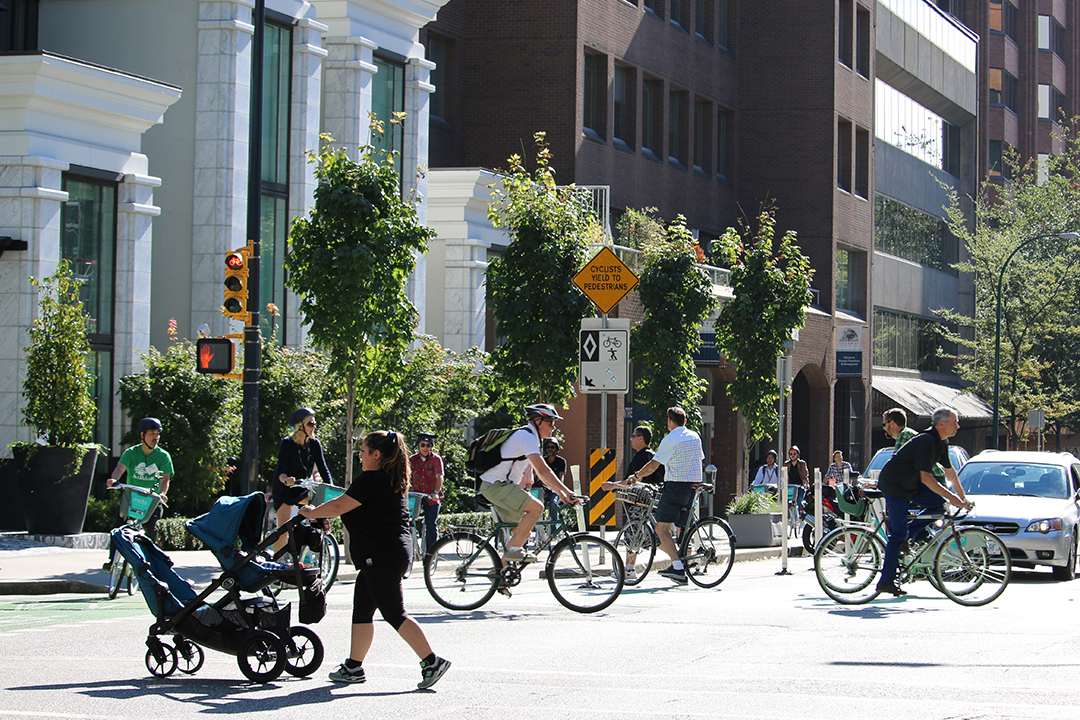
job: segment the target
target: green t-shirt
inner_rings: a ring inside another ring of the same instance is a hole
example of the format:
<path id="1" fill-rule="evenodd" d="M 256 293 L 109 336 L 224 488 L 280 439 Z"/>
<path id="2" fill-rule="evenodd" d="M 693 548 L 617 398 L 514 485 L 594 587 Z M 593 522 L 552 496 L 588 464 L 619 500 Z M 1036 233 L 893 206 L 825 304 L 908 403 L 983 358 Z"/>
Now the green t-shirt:
<path id="1" fill-rule="evenodd" d="M 170 454 L 159 447 L 155 447 L 149 455 L 144 454 L 142 444 L 127 449 L 122 455 L 119 462 L 127 468 L 127 477 L 126 482 L 133 485 L 159 491 L 159 478 L 162 473 L 173 474 L 173 466 Z"/>

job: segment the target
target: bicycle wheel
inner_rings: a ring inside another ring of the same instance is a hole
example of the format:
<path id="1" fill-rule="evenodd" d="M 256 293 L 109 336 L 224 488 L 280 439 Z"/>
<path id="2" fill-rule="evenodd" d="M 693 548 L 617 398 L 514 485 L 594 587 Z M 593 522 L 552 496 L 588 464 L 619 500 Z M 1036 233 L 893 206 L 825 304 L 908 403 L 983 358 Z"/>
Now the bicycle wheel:
<path id="1" fill-rule="evenodd" d="M 700 587 L 711 588 L 720 584 L 728 575 L 733 565 L 735 556 L 735 538 L 728 524 L 719 518 L 709 517 L 699 521 L 684 535 L 680 548 L 680 554 L 689 580 Z"/>
<path id="2" fill-rule="evenodd" d="M 412 548 L 410 560 L 402 577 L 407 579 L 411 574 L 418 554 L 419 540 L 415 526 L 410 528 L 410 533 Z"/>
<path id="3" fill-rule="evenodd" d="M 966 527 L 955 532 L 937 550 L 934 563 L 934 573 L 943 593 L 953 601 L 966 606 L 978 606 L 987 604 L 997 598 L 1004 590 L 1011 576 L 1011 557 L 1003 541 L 993 533 L 977 527 Z"/>
<path id="4" fill-rule="evenodd" d="M 495 593 L 499 583 L 502 560 L 489 543 L 477 535 L 465 531 L 441 537 L 424 563 L 424 575 L 425 583 L 432 597 L 442 606 L 454 610 L 473 610 L 485 604 Z"/>
<path id="5" fill-rule="evenodd" d="M 339 546 L 335 538 L 329 533 L 324 533 L 322 547 L 319 554 L 318 559 L 322 575 L 322 584 L 324 592 L 328 592 L 330 588 L 334 583 L 339 572 L 340 558 Z"/>
<path id="6" fill-rule="evenodd" d="M 629 554 L 636 555 L 635 572 L 631 573 L 631 568 L 627 565 L 626 570 L 625 586 L 633 586 L 642 582 L 651 569 L 654 561 L 658 540 L 654 530 L 646 524 L 631 523 L 624 526 L 617 535 L 614 543 L 615 547 Z"/>
<path id="7" fill-rule="evenodd" d="M 819 545 L 814 556 L 815 573 L 820 586 L 830 598 L 842 604 L 861 604 L 869 601 L 878 595 L 875 582 L 880 574 L 884 552 L 884 545 L 874 532 L 864 528 L 839 528 L 825 536 Z"/>
<path id="8" fill-rule="evenodd" d="M 132 594 L 131 579 L 128 570 L 128 562 L 117 549 L 113 555 L 110 572 L 108 595 L 110 600 L 115 598 L 119 592 L 121 586 L 126 580 L 127 584 L 128 595 Z"/>
<path id="9" fill-rule="evenodd" d="M 618 596 L 624 586 L 624 564 L 616 548 L 601 538 L 581 533 L 564 539 L 552 550 L 547 562 L 545 571 L 551 592 L 561 604 L 572 610 L 583 613 L 597 612 L 609 606 Z"/>

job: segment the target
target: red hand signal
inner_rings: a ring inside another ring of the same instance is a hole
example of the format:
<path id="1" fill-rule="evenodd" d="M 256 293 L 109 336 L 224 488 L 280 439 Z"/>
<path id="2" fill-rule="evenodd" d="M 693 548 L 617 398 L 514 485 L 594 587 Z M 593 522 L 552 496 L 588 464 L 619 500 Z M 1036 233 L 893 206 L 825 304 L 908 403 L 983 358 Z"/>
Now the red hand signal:
<path id="1" fill-rule="evenodd" d="M 204 345 L 200 350 L 199 357 L 199 361 L 202 367 L 206 369 L 210 367 L 210 363 L 214 355 L 210 347 Z"/>

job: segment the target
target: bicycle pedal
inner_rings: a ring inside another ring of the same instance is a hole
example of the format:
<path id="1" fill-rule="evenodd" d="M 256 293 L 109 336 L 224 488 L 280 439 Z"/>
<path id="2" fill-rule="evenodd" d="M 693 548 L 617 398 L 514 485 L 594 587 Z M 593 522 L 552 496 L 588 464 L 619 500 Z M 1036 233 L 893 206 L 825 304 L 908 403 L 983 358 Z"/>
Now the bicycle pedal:
<path id="1" fill-rule="evenodd" d="M 498 593 L 508 598 L 512 596 L 511 590 L 508 587 L 500 585 L 497 589 Z"/>

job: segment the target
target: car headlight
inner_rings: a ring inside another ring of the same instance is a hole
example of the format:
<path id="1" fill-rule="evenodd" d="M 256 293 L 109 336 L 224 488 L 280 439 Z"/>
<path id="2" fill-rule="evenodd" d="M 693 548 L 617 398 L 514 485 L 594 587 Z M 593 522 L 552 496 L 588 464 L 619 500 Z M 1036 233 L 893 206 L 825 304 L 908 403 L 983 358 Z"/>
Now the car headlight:
<path id="1" fill-rule="evenodd" d="M 1038 532 L 1043 534 L 1047 534 L 1053 531 L 1060 531 L 1062 528 L 1062 522 L 1060 518 L 1054 518 L 1050 519 L 1043 519 L 1034 521 L 1029 524 L 1026 529 L 1027 532 Z"/>

